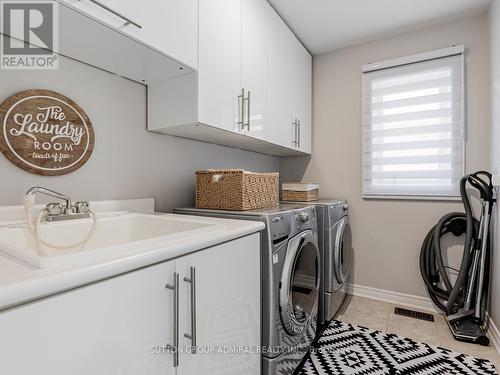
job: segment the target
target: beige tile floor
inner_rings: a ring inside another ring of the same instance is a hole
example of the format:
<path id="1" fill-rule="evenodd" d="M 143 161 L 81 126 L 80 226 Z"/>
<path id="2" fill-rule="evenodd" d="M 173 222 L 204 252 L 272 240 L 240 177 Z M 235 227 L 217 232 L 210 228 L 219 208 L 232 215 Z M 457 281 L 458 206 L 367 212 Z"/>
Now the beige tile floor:
<path id="1" fill-rule="evenodd" d="M 500 369 L 500 357 L 493 345 L 485 347 L 473 344 L 456 341 L 452 335 L 443 316 L 436 313 L 434 315 L 435 322 L 429 322 L 397 315 L 394 314 L 394 305 L 374 300 L 357 297 L 348 296 L 346 302 L 337 315 L 336 319 L 341 321 L 406 337 L 435 346 L 441 347 L 476 357 L 487 359 L 494 363 L 498 372 Z"/>

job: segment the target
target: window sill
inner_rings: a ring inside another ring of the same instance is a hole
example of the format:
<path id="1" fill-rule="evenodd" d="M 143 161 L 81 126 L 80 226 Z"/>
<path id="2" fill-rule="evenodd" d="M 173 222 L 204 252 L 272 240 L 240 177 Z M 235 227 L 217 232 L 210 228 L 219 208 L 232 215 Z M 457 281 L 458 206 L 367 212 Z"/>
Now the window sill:
<path id="1" fill-rule="evenodd" d="M 460 196 L 427 196 L 405 195 L 383 195 L 367 194 L 363 194 L 362 197 L 363 200 L 394 200 L 417 201 L 425 201 L 458 202 L 462 201 Z"/>

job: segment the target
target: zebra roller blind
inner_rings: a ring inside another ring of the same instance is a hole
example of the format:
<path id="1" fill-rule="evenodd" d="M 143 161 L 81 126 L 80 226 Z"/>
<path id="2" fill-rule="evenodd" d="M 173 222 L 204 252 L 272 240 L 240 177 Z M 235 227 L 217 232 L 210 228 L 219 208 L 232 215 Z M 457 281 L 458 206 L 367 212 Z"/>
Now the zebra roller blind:
<path id="1" fill-rule="evenodd" d="M 363 72 L 363 196 L 368 198 L 373 197 L 450 197 L 459 197 L 459 181 L 464 172 L 464 110 L 463 54 L 427 59 L 426 61 L 406 62 L 398 66 Z"/>

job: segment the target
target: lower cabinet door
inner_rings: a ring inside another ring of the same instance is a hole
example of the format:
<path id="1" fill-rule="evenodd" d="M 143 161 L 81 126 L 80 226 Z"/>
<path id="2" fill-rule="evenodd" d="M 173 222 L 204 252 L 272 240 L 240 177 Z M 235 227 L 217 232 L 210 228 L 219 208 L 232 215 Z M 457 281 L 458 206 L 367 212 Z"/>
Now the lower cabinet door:
<path id="1" fill-rule="evenodd" d="M 236 375 L 260 375 L 261 358 L 257 351 L 260 341 L 260 240 L 259 233 L 226 243 L 176 260 L 176 268 L 180 275 L 180 357 L 176 375 Z M 194 337 L 196 342 L 196 351 L 192 350 L 193 341 L 188 337 Z"/>
<path id="2" fill-rule="evenodd" d="M 11 309 L 0 312 L 0 374 L 19 375 L 43 374 L 48 375 L 108 375 L 112 374 L 129 375 L 175 375 L 171 353 L 164 348 L 173 341 L 173 292 L 164 286 L 172 282 L 176 263 L 171 261 L 116 277 Z"/>

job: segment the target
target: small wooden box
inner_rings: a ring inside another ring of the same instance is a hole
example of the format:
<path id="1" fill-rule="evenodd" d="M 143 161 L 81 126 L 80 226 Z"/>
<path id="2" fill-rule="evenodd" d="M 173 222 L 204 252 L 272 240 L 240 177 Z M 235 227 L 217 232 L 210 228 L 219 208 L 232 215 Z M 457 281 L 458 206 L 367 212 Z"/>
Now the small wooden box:
<path id="1" fill-rule="evenodd" d="M 315 183 L 284 183 L 282 186 L 282 200 L 284 201 L 307 202 L 314 201 L 319 199 L 319 185 Z"/>

